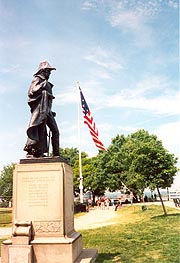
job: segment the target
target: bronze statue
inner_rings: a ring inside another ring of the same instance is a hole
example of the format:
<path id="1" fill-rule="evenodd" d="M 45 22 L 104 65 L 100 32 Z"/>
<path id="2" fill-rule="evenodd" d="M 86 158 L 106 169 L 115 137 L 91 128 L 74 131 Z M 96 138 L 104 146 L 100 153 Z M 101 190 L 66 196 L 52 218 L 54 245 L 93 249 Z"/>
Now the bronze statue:
<path id="1" fill-rule="evenodd" d="M 28 129 L 27 130 L 27 134 L 28 138 L 24 150 L 27 151 L 27 158 L 33 158 L 46 157 L 45 153 L 48 153 L 49 147 L 47 137 L 48 136 L 47 131 L 47 126 L 48 126 L 52 135 L 51 139 L 52 143 L 53 156 L 59 156 L 59 131 L 55 119 L 55 112 L 51 112 L 52 102 L 54 98 L 52 91 L 53 85 L 48 80 L 50 76 L 52 70 L 56 70 L 55 68 L 50 66 L 50 64 L 46 61 L 42 61 L 39 65 L 38 71 L 34 75 L 34 79 L 33 79 L 28 92 L 28 103 L 30 107 L 31 111 L 31 117 Z"/>

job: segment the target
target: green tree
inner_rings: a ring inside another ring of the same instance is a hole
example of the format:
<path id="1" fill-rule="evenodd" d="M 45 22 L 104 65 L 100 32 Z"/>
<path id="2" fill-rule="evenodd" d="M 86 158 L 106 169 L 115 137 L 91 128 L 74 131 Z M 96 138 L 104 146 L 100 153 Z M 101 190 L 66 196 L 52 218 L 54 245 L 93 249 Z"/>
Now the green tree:
<path id="1" fill-rule="evenodd" d="M 112 141 L 111 145 L 108 147 L 108 151 L 99 151 L 99 153 L 94 161 L 95 161 L 95 165 L 94 175 L 91 182 L 92 188 L 95 191 L 96 195 L 103 195 L 105 191 L 105 190 L 114 191 L 121 188 L 122 184 L 122 180 L 121 175 L 123 170 L 122 169 L 122 155 L 121 148 L 123 144 L 124 144 L 126 139 L 125 139 L 124 135 L 117 135 Z"/>
<path id="2" fill-rule="evenodd" d="M 66 160 L 67 160 L 67 161 L 70 166 L 74 166 L 74 165 L 76 161 L 77 159 L 78 161 L 79 156 L 79 152 L 77 148 L 60 148 L 60 156 Z"/>
<path id="3" fill-rule="evenodd" d="M 106 172 L 104 172 L 103 168 L 105 168 L 105 165 L 108 160 L 108 155 L 106 152 L 100 151 L 99 155 L 95 157 L 89 158 L 85 156 L 82 156 L 82 167 L 83 185 L 84 191 L 88 190 L 92 191 L 93 195 L 93 199 L 95 199 L 96 194 L 97 195 L 99 196 L 104 194 L 104 192 L 107 188 L 107 182 L 108 178 L 106 174 Z M 79 191 L 79 183 L 80 185 L 79 178 L 79 160 L 77 160 L 75 164 L 73 169 L 74 175 L 74 187 L 76 191 Z"/>
<path id="4" fill-rule="evenodd" d="M 13 162 L 12 164 L 5 166 L 4 165 L 2 172 L 1 170 L 0 179 L 0 196 L 1 196 L 8 201 L 12 198 L 13 180 L 13 171 L 15 167 L 15 165 Z"/>
<path id="5" fill-rule="evenodd" d="M 127 186 L 133 191 L 142 193 L 146 187 L 148 187 L 153 190 L 156 188 L 160 196 L 159 188 L 163 188 L 170 187 L 178 170 L 176 166 L 177 160 L 174 155 L 168 152 L 168 150 L 163 147 L 162 141 L 158 140 L 156 135 L 150 135 L 146 130 L 140 130 L 128 136 L 126 143 L 122 146 L 123 156 L 123 163 L 124 169 L 123 176 Z M 164 214 L 166 214 L 165 208 L 163 202 L 162 203 Z"/>
<path id="6" fill-rule="evenodd" d="M 93 158 L 88 158 L 84 164 L 83 162 L 83 168 L 82 166 L 84 181 L 84 188 L 88 190 L 92 191 L 93 195 L 93 199 L 95 202 L 95 196 L 98 195 L 98 196 L 103 194 L 104 192 L 104 183 L 101 177 L 100 173 L 98 173 L 97 166 L 97 157 L 91 157 Z"/>
<path id="7" fill-rule="evenodd" d="M 74 190 L 79 192 L 79 176 L 80 178 L 79 169 L 79 150 L 76 148 L 60 148 L 60 156 L 66 160 L 67 160 L 68 164 L 72 167 L 73 171 L 73 178 L 74 186 Z M 87 163 L 89 159 L 87 154 L 85 152 L 81 152 L 81 157 L 83 173 L 84 178 L 86 177 L 86 173 L 87 169 L 90 173 L 91 169 L 89 166 L 89 171 L 86 167 L 84 168 L 83 168 Z"/>
<path id="8" fill-rule="evenodd" d="M 158 193 L 160 188 L 170 187 L 178 170 L 176 166 L 177 160 L 173 154 L 169 153 L 167 149 L 164 148 L 162 142 L 158 140 L 156 135 L 150 135 L 146 130 L 140 130 L 125 137 L 124 135 L 118 135 L 112 139 L 111 145 L 108 148 L 108 152 L 100 152 L 97 157 L 96 171 L 95 172 L 97 178 L 97 182 L 102 190 L 107 188 L 112 191 L 115 190 L 120 189 L 122 184 L 126 186 L 131 191 L 136 195 L 141 195 L 144 191 L 144 189 L 148 187 L 153 190 L 157 187 Z"/>
<path id="9" fill-rule="evenodd" d="M 60 156 L 66 160 L 67 160 L 69 165 L 73 167 L 74 167 L 77 160 L 79 160 L 79 150 L 76 148 L 60 148 Z M 81 152 L 81 157 L 83 158 L 88 156 L 85 152 Z"/>
<path id="10" fill-rule="evenodd" d="M 106 174 L 106 184 L 107 188 L 111 191 L 119 190 L 122 187 L 123 183 L 122 179 L 123 167 L 123 158 L 122 147 L 126 141 L 126 139 L 124 135 L 117 135 L 114 139 L 113 137 L 111 144 L 108 148 L 108 150 L 107 155 L 108 159 L 106 162 L 106 169 L 104 169 L 104 170 Z"/>
<path id="11" fill-rule="evenodd" d="M 91 158 L 89 158 L 84 155 L 82 155 L 81 164 L 82 162 L 82 170 L 83 182 L 83 186 L 84 190 L 90 190 L 91 188 L 90 179 L 92 176 L 94 172 L 95 166 L 94 168 L 94 163 L 93 161 L 95 157 Z M 79 160 L 77 160 L 73 168 L 74 184 L 74 189 L 77 191 L 79 191 L 79 187 L 80 181 L 79 183 L 80 178 L 79 169 Z"/>
<path id="12" fill-rule="evenodd" d="M 143 188 L 146 187 L 150 187 L 151 189 L 156 187 L 163 188 L 170 187 L 173 182 L 174 177 L 177 171 L 176 162 L 177 164 L 177 158 L 175 158 L 174 154 L 170 154 L 167 149 L 164 148 L 162 142 L 158 140 L 156 135 L 151 135 L 146 131 L 140 130 L 128 136 L 126 143 L 122 146 L 122 150 L 124 154 L 123 156 L 124 172 L 129 175 L 126 180 L 131 181 L 133 176 L 136 180 L 136 184 Z M 132 182 L 129 182 L 130 187 Z"/>

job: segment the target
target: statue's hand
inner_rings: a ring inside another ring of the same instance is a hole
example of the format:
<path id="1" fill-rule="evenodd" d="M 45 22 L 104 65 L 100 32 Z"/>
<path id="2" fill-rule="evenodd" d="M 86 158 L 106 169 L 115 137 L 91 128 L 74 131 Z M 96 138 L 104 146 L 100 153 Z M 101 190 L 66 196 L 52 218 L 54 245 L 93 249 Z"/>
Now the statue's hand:
<path id="1" fill-rule="evenodd" d="M 49 98 L 51 99 L 55 99 L 55 98 L 52 94 L 48 93 Z"/>
<path id="2" fill-rule="evenodd" d="M 52 114 L 55 118 L 56 114 L 55 111 L 54 113 L 53 111 Z"/>

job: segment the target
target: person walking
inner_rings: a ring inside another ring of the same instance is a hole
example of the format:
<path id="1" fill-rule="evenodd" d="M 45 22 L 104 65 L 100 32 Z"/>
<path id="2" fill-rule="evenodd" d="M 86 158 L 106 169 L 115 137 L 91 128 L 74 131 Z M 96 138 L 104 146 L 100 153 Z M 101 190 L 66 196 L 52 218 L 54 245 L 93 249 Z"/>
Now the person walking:
<path id="1" fill-rule="evenodd" d="M 132 190 L 130 193 L 130 202 L 132 206 L 133 204 L 134 196 Z"/>

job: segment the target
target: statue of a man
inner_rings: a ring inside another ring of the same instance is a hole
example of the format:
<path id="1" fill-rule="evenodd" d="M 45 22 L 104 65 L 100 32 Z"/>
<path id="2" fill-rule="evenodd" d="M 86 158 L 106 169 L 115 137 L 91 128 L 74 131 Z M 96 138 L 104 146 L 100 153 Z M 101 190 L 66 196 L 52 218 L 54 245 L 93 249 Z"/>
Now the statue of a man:
<path id="1" fill-rule="evenodd" d="M 51 110 L 52 104 L 54 98 L 52 91 L 53 86 L 48 80 L 50 76 L 52 70 L 56 70 L 55 68 L 50 66 L 50 64 L 46 61 L 42 61 L 39 65 L 38 71 L 34 75 L 34 79 L 33 79 L 28 92 L 28 103 L 30 107 L 31 111 L 31 117 L 28 129 L 27 130 L 27 134 L 28 138 L 24 150 L 27 151 L 27 157 L 31 158 L 36 157 L 36 158 L 41 157 L 45 157 L 44 153 L 48 153 L 48 146 L 49 148 L 47 137 L 47 131 L 46 127 L 48 126 L 51 132 L 52 136 L 51 141 L 52 139 L 52 144 L 53 156 L 59 156 L 59 131 L 54 117 L 56 114 Z"/>

